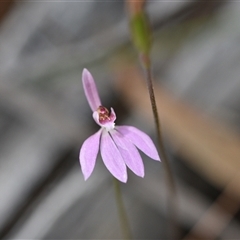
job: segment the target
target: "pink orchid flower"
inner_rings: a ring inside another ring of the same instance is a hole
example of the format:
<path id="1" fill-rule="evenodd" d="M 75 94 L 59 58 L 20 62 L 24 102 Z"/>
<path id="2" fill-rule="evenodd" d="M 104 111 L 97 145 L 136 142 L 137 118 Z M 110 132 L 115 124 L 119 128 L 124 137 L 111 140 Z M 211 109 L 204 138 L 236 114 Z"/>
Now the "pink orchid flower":
<path id="1" fill-rule="evenodd" d="M 137 176 L 144 177 L 144 167 L 142 159 L 137 149 L 139 149 L 152 159 L 160 161 L 158 153 L 150 137 L 143 132 L 132 126 L 115 126 L 116 115 L 112 107 L 110 113 L 108 109 L 102 106 L 94 80 L 90 72 L 86 69 L 83 70 L 82 79 L 83 85 L 86 97 L 93 112 L 93 118 L 97 124 L 101 127 L 99 131 L 85 140 L 80 150 L 79 158 L 81 167 L 85 180 L 87 180 L 93 171 L 98 153 L 100 147 L 101 156 L 106 167 L 114 177 L 123 182 L 127 182 L 127 167 L 131 169 Z"/>

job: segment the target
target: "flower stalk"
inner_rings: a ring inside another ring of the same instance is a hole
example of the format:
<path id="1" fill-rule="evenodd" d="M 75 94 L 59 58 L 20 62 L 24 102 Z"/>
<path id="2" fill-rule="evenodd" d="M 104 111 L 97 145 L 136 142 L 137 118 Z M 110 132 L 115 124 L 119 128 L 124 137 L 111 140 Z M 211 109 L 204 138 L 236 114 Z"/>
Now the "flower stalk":
<path id="1" fill-rule="evenodd" d="M 127 214 L 125 209 L 122 197 L 121 190 L 120 182 L 115 178 L 113 178 L 114 187 L 115 195 L 116 202 L 118 210 L 118 214 L 121 226 L 123 237 L 125 239 L 132 239 L 132 236 L 129 223 L 128 220 Z"/>
<path id="2" fill-rule="evenodd" d="M 150 59 L 149 61 L 148 59 L 147 64 L 143 64 L 145 69 L 146 79 L 151 105 L 155 123 L 155 125 L 157 132 L 157 136 L 160 155 L 165 173 L 166 179 L 166 183 L 168 191 L 168 199 L 167 203 L 168 203 L 169 225 L 169 230 L 168 228 L 170 240 L 171 239 L 177 239 L 178 234 L 177 219 L 176 221 L 177 215 L 177 204 L 176 197 L 177 197 L 175 184 L 174 179 L 168 158 L 165 149 L 163 141 L 160 121 L 158 113 L 154 91 L 153 83 L 152 79 Z M 145 56 L 146 60 L 147 56 Z"/>
<path id="3" fill-rule="evenodd" d="M 151 64 L 150 53 L 152 40 L 151 33 L 148 20 L 144 10 L 144 0 L 140 1 L 142 3 L 134 2 L 130 0 L 127 1 L 130 17 L 130 28 L 132 36 L 132 41 L 136 48 L 140 58 L 141 63 L 144 69 L 146 81 L 154 119 L 157 134 L 160 157 L 162 160 L 166 178 L 166 183 L 168 191 L 168 199 L 169 227 L 169 237 L 176 240 L 178 233 L 176 221 L 177 213 L 176 190 L 175 184 L 172 171 L 170 165 L 165 149 L 163 142 L 161 127 L 155 96 L 154 91 L 153 81 L 151 69 Z"/>

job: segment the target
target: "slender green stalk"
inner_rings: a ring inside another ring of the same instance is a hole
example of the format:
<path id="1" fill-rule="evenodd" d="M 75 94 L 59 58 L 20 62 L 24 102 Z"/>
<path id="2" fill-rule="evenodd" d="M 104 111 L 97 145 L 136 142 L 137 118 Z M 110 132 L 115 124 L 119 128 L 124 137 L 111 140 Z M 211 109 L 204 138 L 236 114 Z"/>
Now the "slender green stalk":
<path id="1" fill-rule="evenodd" d="M 155 96 L 154 91 L 152 76 L 151 69 L 151 64 L 150 59 L 148 55 L 142 55 L 142 61 L 146 76 L 146 80 L 150 99 L 151 103 L 152 110 L 154 118 L 156 130 L 157 130 L 157 135 L 160 155 L 165 172 L 166 176 L 166 181 L 168 192 L 168 198 L 167 205 L 168 203 L 169 223 L 169 236 L 173 239 L 177 239 L 178 234 L 177 219 L 176 221 L 177 215 L 177 203 L 176 188 L 172 172 L 168 158 L 165 149 L 163 142 L 161 127 L 158 112 Z"/>
<path id="2" fill-rule="evenodd" d="M 127 216 L 123 201 L 121 191 L 120 184 L 118 180 L 114 178 L 114 186 L 116 202 L 117 205 L 119 218 L 121 226 L 123 237 L 125 239 L 132 239 L 131 234 L 130 226 L 129 225 Z"/>
<path id="3" fill-rule="evenodd" d="M 150 53 L 152 45 L 152 41 L 150 25 L 146 14 L 144 10 L 144 0 L 136 1 L 126 0 L 129 7 L 130 21 L 130 28 L 132 36 L 132 40 L 137 50 L 142 62 L 146 76 L 146 80 L 150 99 L 157 133 L 159 149 L 160 156 L 162 161 L 166 176 L 166 181 L 168 193 L 168 198 L 167 205 L 168 203 L 169 223 L 169 236 L 172 239 L 177 239 L 178 233 L 176 217 L 177 219 L 177 212 L 176 189 L 173 176 L 171 169 L 164 146 L 162 137 L 161 126 L 159 118 L 155 96 L 154 92 L 151 68 Z"/>

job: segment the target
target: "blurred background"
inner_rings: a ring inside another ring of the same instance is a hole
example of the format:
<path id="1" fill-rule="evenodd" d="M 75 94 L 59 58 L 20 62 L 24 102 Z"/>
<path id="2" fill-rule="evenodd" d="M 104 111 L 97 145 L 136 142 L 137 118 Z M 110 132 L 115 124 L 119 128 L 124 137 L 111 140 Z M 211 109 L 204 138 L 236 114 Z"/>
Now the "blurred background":
<path id="1" fill-rule="evenodd" d="M 114 108 L 118 118 L 116 124 L 132 125 L 146 131 L 156 143 L 156 134 L 143 74 L 136 51 L 132 45 L 128 27 L 128 16 L 124 1 L 82 1 L 78 2 L 34 1 L 0 1 L 0 239 L 121 239 L 122 235 L 114 195 L 112 175 L 105 169 L 100 156 L 92 176 L 85 182 L 82 175 L 78 160 L 79 149 L 85 139 L 95 132 L 98 128 L 92 119 L 91 112 L 84 95 L 81 78 L 83 68 L 87 68 L 94 76 L 104 106 Z M 174 174 L 177 187 L 179 238 L 186 239 L 240 239 L 240 233 L 240 76 L 240 26 L 239 21 L 240 3 L 231 1 L 182 1 L 147 1 L 146 8 L 152 28 L 153 36 L 152 62 L 159 113 L 163 125 L 164 141 Z M 167 192 L 162 164 L 151 160 L 143 155 L 146 176 L 142 179 L 129 172 L 128 184 L 121 184 L 124 199 L 134 239 L 167 239 Z"/>

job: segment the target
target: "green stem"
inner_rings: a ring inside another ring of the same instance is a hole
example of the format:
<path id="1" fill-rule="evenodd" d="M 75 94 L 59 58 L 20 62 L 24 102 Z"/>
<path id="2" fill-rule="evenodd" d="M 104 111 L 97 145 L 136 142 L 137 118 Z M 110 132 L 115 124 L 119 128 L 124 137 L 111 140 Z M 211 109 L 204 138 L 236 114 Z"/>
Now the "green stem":
<path id="1" fill-rule="evenodd" d="M 158 112 L 155 96 L 154 92 L 152 76 L 151 69 L 151 64 L 150 59 L 148 55 L 142 55 L 141 58 L 144 68 L 146 76 L 146 80 L 150 99 L 151 103 L 152 110 L 154 118 L 156 130 L 157 130 L 157 134 L 160 156 L 166 176 L 166 181 L 168 192 L 168 198 L 167 205 L 168 203 L 169 223 L 169 235 L 171 239 L 176 239 L 178 236 L 178 230 L 176 216 L 177 218 L 177 207 L 176 188 L 174 180 L 173 175 L 167 155 L 165 149 L 163 142 L 161 127 Z"/>
<path id="2" fill-rule="evenodd" d="M 121 191 L 120 184 L 118 180 L 114 178 L 114 186 L 116 202 L 117 205 L 119 218 L 121 226 L 124 239 L 132 239 L 131 236 L 131 232 L 126 212 L 123 201 Z"/>

